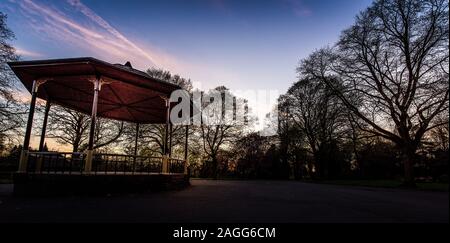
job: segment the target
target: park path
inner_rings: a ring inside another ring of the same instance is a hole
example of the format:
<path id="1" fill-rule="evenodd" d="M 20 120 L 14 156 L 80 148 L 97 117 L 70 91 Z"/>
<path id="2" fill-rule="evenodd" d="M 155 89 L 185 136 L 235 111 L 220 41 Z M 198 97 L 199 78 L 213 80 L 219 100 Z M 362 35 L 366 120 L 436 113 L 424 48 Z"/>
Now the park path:
<path id="1" fill-rule="evenodd" d="M 302 223 L 325 222 L 449 222 L 449 198 L 447 192 L 432 192 L 392 189 L 343 186 L 306 183 L 291 181 L 262 181 L 202 180 L 193 179 L 189 188 L 184 190 L 143 194 L 88 197 L 17 198 L 10 197 L 11 185 L 0 185 L 0 222 L 218 222 L 222 223 L 249 222 L 298 222 Z"/>

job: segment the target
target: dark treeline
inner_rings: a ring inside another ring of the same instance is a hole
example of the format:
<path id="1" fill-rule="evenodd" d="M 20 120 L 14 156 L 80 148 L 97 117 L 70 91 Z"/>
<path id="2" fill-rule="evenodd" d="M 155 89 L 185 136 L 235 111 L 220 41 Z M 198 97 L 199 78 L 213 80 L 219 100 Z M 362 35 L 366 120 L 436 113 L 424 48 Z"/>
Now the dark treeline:
<path id="1" fill-rule="evenodd" d="M 415 178 L 422 177 L 434 180 L 448 180 L 448 132 L 449 78 L 448 74 L 449 56 L 448 0 L 378 0 L 357 16 L 354 24 L 343 31 L 338 42 L 334 45 L 317 50 L 301 61 L 297 69 L 299 80 L 292 85 L 286 94 L 280 96 L 278 110 L 278 136 L 267 138 L 252 134 L 239 139 L 230 150 L 223 154 L 221 164 L 229 169 L 223 173 L 246 178 L 303 178 L 322 179 L 345 178 L 392 178 L 403 177 L 405 184 L 413 185 Z"/>
<path id="2" fill-rule="evenodd" d="M 448 180 L 449 116 L 449 39 L 448 0 L 377 0 L 370 7 L 358 14 L 353 25 L 343 31 L 337 43 L 314 51 L 311 55 L 301 60 L 297 68 L 298 80 L 278 99 L 277 120 L 271 122 L 278 126 L 277 134 L 270 136 L 262 136 L 250 129 L 251 121 L 246 126 L 230 123 L 220 123 L 213 125 L 191 126 L 189 130 L 189 156 L 190 172 L 192 176 L 219 178 L 228 177 L 254 179 L 322 179 L 358 178 L 362 179 L 403 178 L 406 184 L 412 185 L 416 179 Z M 6 16 L 0 13 L 0 72 L 0 145 L 1 157 L 0 166 L 5 170 L 13 171 L 16 167 L 27 104 L 15 98 L 18 91 L 17 80 L 8 68 L 6 62 L 18 59 L 13 47 L 7 43 L 15 36 L 6 26 Z M 85 151 L 89 121 L 88 115 L 52 105 L 49 120 L 48 138 L 74 152 Z M 131 154 L 134 150 L 135 125 L 100 118 L 95 133 L 95 150 L 106 152 L 118 152 Z M 138 154 L 145 156 L 158 156 L 163 154 L 164 124 L 141 125 L 139 132 Z M 151 68 L 146 72 L 151 76 L 180 85 L 189 91 L 193 91 L 191 81 L 164 70 Z M 173 126 L 173 156 L 183 158 L 184 131 L 183 126 Z M 215 89 L 225 95 L 231 95 L 227 88 L 220 86 Z"/>

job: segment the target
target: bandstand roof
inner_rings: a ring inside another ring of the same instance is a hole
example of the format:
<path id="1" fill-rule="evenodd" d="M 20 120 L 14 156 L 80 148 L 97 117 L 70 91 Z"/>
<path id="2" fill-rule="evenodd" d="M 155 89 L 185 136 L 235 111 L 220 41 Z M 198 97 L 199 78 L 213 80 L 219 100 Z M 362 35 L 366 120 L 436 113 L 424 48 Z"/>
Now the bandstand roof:
<path id="1" fill-rule="evenodd" d="M 99 93 L 97 116 L 136 123 L 165 123 L 166 117 L 166 111 L 164 97 L 168 98 L 173 91 L 182 88 L 177 85 L 153 78 L 144 72 L 134 69 L 130 65 L 112 64 L 90 57 L 25 61 L 7 63 L 27 89 L 31 92 L 34 80 L 48 80 L 39 87 L 37 97 L 65 107 L 91 115 L 93 96 L 94 92 L 92 80 L 99 78 L 104 82 Z"/>

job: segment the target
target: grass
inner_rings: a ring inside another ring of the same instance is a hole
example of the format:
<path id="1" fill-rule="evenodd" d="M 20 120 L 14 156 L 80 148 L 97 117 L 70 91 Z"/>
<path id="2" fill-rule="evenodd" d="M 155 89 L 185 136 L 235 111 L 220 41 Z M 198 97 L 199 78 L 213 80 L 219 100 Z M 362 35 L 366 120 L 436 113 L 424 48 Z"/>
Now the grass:
<path id="1" fill-rule="evenodd" d="M 357 186 L 376 187 L 383 188 L 402 188 L 402 181 L 398 180 L 389 180 L 385 179 L 383 180 L 330 180 L 316 181 L 319 183 L 330 184 L 340 185 Z M 432 191 L 449 191 L 449 183 L 433 182 L 416 182 L 417 190 Z"/>
<path id="2" fill-rule="evenodd" d="M 12 173 L 10 172 L 0 172 L 0 184 L 11 184 L 12 182 Z"/>
<path id="3" fill-rule="evenodd" d="M 433 182 L 427 183 L 423 182 L 425 183 L 417 183 L 417 186 L 419 190 L 436 191 L 443 191 L 448 192 L 449 190 L 449 184 L 447 183 L 443 183 Z"/>

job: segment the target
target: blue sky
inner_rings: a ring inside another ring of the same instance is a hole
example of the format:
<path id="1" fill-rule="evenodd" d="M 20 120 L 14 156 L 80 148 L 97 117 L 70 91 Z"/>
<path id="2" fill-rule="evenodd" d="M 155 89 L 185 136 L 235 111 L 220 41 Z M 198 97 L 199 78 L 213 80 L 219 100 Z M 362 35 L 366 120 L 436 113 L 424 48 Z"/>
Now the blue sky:
<path id="1" fill-rule="evenodd" d="M 140 1 L 62 0 L 58 1 L 30 0 L 0 0 L 0 10 L 8 14 L 8 24 L 17 36 L 14 44 L 24 60 L 34 59 L 91 56 L 115 63 L 123 63 L 129 60 L 136 68 L 145 69 L 150 66 L 154 66 L 166 69 L 200 83 L 204 89 L 223 84 L 232 89 L 275 89 L 282 93 L 296 80 L 295 68 L 301 58 L 305 57 L 313 50 L 335 42 L 343 29 L 353 23 L 355 15 L 370 4 L 371 0 L 310 1 L 306 0 L 253 1 L 211 0 Z"/>
<path id="2" fill-rule="evenodd" d="M 8 15 L 8 25 L 16 35 L 13 45 L 24 60 L 89 56 L 113 63 L 124 63 L 130 60 L 134 67 L 143 70 L 151 66 L 165 69 L 192 80 L 195 88 L 206 90 L 221 85 L 228 87 L 236 94 L 247 99 L 252 112 L 260 121 L 264 121 L 265 115 L 273 109 L 278 95 L 284 93 L 297 79 L 295 70 L 299 61 L 314 50 L 334 43 L 339 37 L 341 31 L 353 23 L 356 14 L 370 5 L 372 0 L 259 0 L 187 0 L 143 1 L 127 0 L 123 1 L 101 0 L 0 0 L 0 10 Z M 256 97 L 254 92 L 267 92 L 268 97 Z M 51 148 L 61 149 L 60 145 L 49 140 Z M 257 123 L 254 130 L 262 130 L 265 123 Z M 33 146 L 37 146 L 37 139 L 33 138 Z M 29 97 L 28 92 L 23 92 L 24 96 Z"/>

